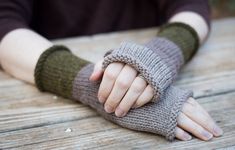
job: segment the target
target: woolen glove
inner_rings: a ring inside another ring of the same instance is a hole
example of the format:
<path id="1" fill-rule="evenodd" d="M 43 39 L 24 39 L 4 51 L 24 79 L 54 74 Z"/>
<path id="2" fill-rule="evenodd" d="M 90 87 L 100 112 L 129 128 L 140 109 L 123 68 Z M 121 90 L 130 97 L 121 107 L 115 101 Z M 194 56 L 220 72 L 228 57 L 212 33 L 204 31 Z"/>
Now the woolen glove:
<path id="1" fill-rule="evenodd" d="M 149 132 L 157 134 L 164 136 L 169 140 L 173 140 L 175 136 L 175 131 L 177 123 L 177 117 L 185 101 L 191 96 L 192 96 L 192 92 L 184 90 L 171 86 L 170 85 L 162 95 L 160 102 L 149 103 L 139 108 L 131 109 L 127 114 L 127 115 L 121 118 L 115 116 L 114 113 L 110 114 L 105 112 L 103 104 L 99 103 L 97 96 L 100 81 L 94 82 L 88 80 L 93 71 L 94 64 L 90 62 L 80 58 L 72 54 L 69 49 L 63 46 L 53 46 L 45 51 L 40 57 L 37 63 L 35 70 L 35 83 L 39 90 L 44 91 L 51 92 L 58 95 L 62 96 L 66 98 L 73 99 L 82 103 L 89 106 L 95 110 L 102 116 L 106 119 L 123 127 L 138 131 L 142 131 Z"/>
<path id="2" fill-rule="evenodd" d="M 142 45 L 131 42 L 124 42 L 117 48 L 108 52 L 104 55 L 103 70 L 111 63 L 116 62 L 122 62 L 130 65 L 135 68 L 154 89 L 154 97 L 158 97 L 164 92 L 166 88 L 170 86 L 176 78 L 180 69 L 183 65 L 183 64 L 189 60 L 198 48 L 199 42 L 197 34 L 192 27 L 183 23 L 170 23 L 163 26 L 160 30 L 157 37 Z"/>

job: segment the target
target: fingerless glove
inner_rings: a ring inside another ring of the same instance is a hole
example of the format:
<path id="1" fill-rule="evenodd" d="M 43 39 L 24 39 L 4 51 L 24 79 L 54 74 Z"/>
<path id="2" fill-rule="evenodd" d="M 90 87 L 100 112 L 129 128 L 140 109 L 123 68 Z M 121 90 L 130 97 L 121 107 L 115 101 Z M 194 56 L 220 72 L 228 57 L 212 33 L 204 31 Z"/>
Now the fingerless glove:
<path id="1" fill-rule="evenodd" d="M 93 71 L 94 64 L 88 61 L 82 59 L 72 54 L 69 49 L 63 46 L 53 46 L 44 52 L 40 57 L 36 66 L 35 71 L 35 83 L 39 90 L 44 91 L 51 92 L 58 95 L 62 96 L 66 98 L 73 99 L 82 103 L 89 106 L 95 110 L 102 116 L 106 119 L 123 127 L 138 131 L 142 131 L 149 132 L 157 134 L 164 136 L 169 140 L 173 140 L 175 136 L 175 130 L 177 123 L 177 117 L 181 109 L 184 102 L 191 96 L 192 96 L 192 92 L 186 90 L 182 90 L 173 86 L 169 86 L 161 97 L 160 102 L 149 103 L 142 107 L 130 110 L 127 115 L 121 118 L 117 117 L 113 114 L 106 113 L 102 104 L 98 102 L 97 94 L 100 82 L 95 82 L 89 81 L 89 77 Z"/>
<path id="2" fill-rule="evenodd" d="M 130 65 L 139 71 L 139 72 L 152 87 L 154 90 L 154 97 L 158 97 L 162 95 L 165 90 L 171 85 L 176 78 L 180 69 L 183 65 L 183 64 L 189 60 L 198 48 L 199 44 L 199 40 L 196 32 L 190 26 L 183 23 L 170 23 L 160 28 L 159 32 L 157 37 L 142 45 L 129 42 L 124 42 L 117 48 L 111 51 L 108 51 L 105 55 L 103 63 L 103 69 L 105 69 L 110 63 L 115 62 L 122 62 Z"/>

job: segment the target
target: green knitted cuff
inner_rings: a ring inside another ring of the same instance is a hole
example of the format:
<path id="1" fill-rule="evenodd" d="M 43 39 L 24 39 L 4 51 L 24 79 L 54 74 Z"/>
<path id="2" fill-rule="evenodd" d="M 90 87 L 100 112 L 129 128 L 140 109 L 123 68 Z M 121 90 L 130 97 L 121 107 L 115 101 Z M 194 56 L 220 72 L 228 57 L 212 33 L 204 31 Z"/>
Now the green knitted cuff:
<path id="1" fill-rule="evenodd" d="M 190 26 L 186 24 L 178 22 L 174 22 L 176 23 L 170 23 L 162 26 L 159 31 L 158 34 L 159 37 L 163 37 L 168 39 L 170 40 L 179 46 L 183 53 L 185 62 L 189 61 L 198 49 L 199 47 L 199 39 L 198 35 L 194 29 Z"/>
<path id="2" fill-rule="evenodd" d="M 67 47 L 59 45 L 56 45 L 49 48 L 44 52 L 41 55 L 37 63 L 34 73 L 35 81 L 36 85 L 40 91 L 46 91 L 54 93 L 60 93 L 60 95 L 65 97 L 67 98 L 71 98 L 72 90 L 72 83 L 78 71 L 87 64 L 90 62 L 80 58 L 79 58 L 72 54 L 70 50 Z"/>

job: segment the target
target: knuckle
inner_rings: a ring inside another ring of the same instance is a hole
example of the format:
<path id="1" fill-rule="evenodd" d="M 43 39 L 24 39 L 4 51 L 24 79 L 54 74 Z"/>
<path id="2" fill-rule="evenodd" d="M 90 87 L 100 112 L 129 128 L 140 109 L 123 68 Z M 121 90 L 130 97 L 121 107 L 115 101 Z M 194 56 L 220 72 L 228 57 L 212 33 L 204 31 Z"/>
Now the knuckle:
<path id="1" fill-rule="evenodd" d="M 116 75 L 113 73 L 111 69 L 106 69 L 104 75 L 105 73 L 105 77 L 106 77 L 110 80 L 115 80 L 116 79 Z"/>
<path id="2" fill-rule="evenodd" d="M 117 79 L 116 83 L 118 87 L 125 89 L 130 87 L 129 86 L 128 82 L 125 81 L 121 79 Z"/>
<path id="3" fill-rule="evenodd" d="M 147 85 L 148 83 L 145 79 L 139 76 L 137 76 L 136 79 L 138 82 L 144 85 Z"/>
<path id="4" fill-rule="evenodd" d="M 143 90 L 144 86 L 140 84 L 133 84 L 132 87 L 133 92 L 136 93 L 141 93 Z"/>
<path id="5" fill-rule="evenodd" d="M 106 102 L 105 105 L 107 105 L 111 107 L 113 110 L 116 106 L 116 102 L 114 101 L 110 101 L 110 100 Z"/>
<path id="6" fill-rule="evenodd" d="M 103 91 L 103 90 L 99 92 L 98 91 L 98 96 L 104 98 L 106 98 L 106 95 Z"/>
<path id="7" fill-rule="evenodd" d="M 195 107 L 194 107 L 190 104 L 189 103 L 185 103 L 183 107 L 183 112 L 186 114 L 191 114 L 195 112 Z"/>

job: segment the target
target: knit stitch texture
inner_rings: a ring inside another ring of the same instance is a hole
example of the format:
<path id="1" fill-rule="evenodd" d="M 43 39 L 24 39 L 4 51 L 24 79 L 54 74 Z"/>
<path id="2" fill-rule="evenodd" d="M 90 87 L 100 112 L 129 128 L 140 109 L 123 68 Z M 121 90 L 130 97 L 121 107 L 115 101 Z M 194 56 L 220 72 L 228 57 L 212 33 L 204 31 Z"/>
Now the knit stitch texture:
<path id="1" fill-rule="evenodd" d="M 158 37 L 154 37 L 148 42 L 143 45 L 147 47 L 151 50 L 162 58 L 163 58 L 164 63 L 169 67 L 173 74 L 173 81 L 177 76 L 184 63 L 184 57 L 182 52 L 179 46 L 175 44 L 175 43 L 171 41 L 166 38 Z M 167 58 L 164 58 L 165 57 Z"/>
<path id="2" fill-rule="evenodd" d="M 90 82 L 88 78 L 91 74 L 93 70 L 94 64 L 89 64 L 82 69 L 77 75 L 73 84 L 73 96 L 75 100 L 78 100 L 84 104 L 90 106 L 106 119 L 123 127 L 139 131 L 143 131 L 158 134 L 164 136 L 171 141 L 175 138 L 175 131 L 177 124 L 177 119 L 179 112 L 182 108 L 182 106 L 188 98 L 192 96 L 192 91 L 184 90 L 171 86 L 165 90 L 167 91 L 161 96 L 160 102 L 155 102 L 149 103 L 139 108 L 132 109 L 128 112 L 126 116 L 122 117 L 116 117 L 114 113 L 110 114 L 105 112 L 103 105 L 98 101 L 97 95 L 99 86 L 99 82 Z"/>
<path id="3" fill-rule="evenodd" d="M 199 46 L 199 38 L 196 31 L 190 26 L 184 23 L 176 22 L 172 23 L 170 23 L 163 25 L 160 29 L 158 33 L 158 37 L 162 37 L 166 38 L 174 43 L 179 46 L 182 51 L 184 58 L 185 62 L 188 62 L 196 52 L 198 50 Z"/>
<path id="4" fill-rule="evenodd" d="M 80 58 L 79 59 L 74 55 L 73 55 L 67 47 L 60 45 L 55 45 L 46 50 L 44 53 L 42 53 L 37 63 L 34 76 L 35 78 L 35 82 L 37 86 L 40 91 L 46 91 L 54 93 L 57 93 L 64 97 L 69 98 L 71 98 L 72 84 L 73 81 L 76 75 L 78 70 L 79 70 L 84 66 L 90 62 Z"/>
<path id="5" fill-rule="evenodd" d="M 139 72 L 154 89 L 155 95 L 154 100 L 158 98 L 159 102 L 151 102 L 139 108 L 134 109 L 132 108 L 123 118 L 116 117 L 114 113 L 109 114 L 105 112 L 103 104 L 99 103 L 97 96 L 100 81 L 94 82 L 88 80 L 94 68 L 94 64 L 78 57 L 72 54 L 69 49 L 63 46 L 54 46 L 46 50 L 40 57 L 35 69 L 35 82 L 39 90 L 51 92 L 67 98 L 73 99 L 91 107 L 106 119 L 123 127 L 139 131 L 150 132 L 164 136 L 169 140 L 173 140 L 175 137 L 175 131 L 177 124 L 177 118 L 182 107 L 182 106 L 188 98 L 192 96 L 192 92 L 187 90 L 182 90 L 171 85 L 183 64 L 189 60 L 198 48 L 199 44 L 197 33 L 188 25 L 181 23 L 172 23 L 162 27 L 158 34 L 158 37 L 154 38 L 146 44 L 142 45 L 124 42 L 120 47 L 111 51 L 105 55 L 103 65 L 104 70 L 111 62 L 123 62 L 131 65 Z"/>
<path id="6" fill-rule="evenodd" d="M 117 62 L 122 62 L 130 65 L 138 71 L 153 88 L 155 97 L 159 97 L 165 90 L 174 80 L 177 74 L 180 67 L 183 63 L 183 58 L 180 50 L 177 45 L 170 41 L 166 39 L 162 38 L 158 38 L 153 41 L 149 42 L 146 46 L 128 42 L 124 42 L 117 48 L 113 50 L 110 54 L 105 56 L 102 66 L 104 70 L 110 63 Z"/>
<path id="7" fill-rule="evenodd" d="M 142 107 L 130 110 L 127 115 L 121 118 L 117 117 L 112 113 L 106 113 L 102 104 L 98 102 L 97 94 L 100 82 L 93 82 L 88 80 L 94 68 L 94 64 L 77 57 L 70 52 L 66 48 L 54 46 L 55 47 L 50 48 L 41 55 L 38 62 L 37 67 L 35 70 L 35 82 L 38 88 L 42 91 L 47 91 L 68 98 L 73 99 L 82 103 L 89 106 L 95 110 L 102 116 L 106 119 L 123 127 L 131 129 L 138 131 L 142 131 L 149 132 L 157 134 L 164 136 L 169 140 L 173 140 L 175 136 L 175 130 L 177 123 L 177 117 L 185 101 L 191 96 L 192 96 L 192 92 L 186 90 L 182 90 L 172 86 L 169 86 L 161 97 L 159 103 L 155 102 L 149 103 Z"/>
<path id="8" fill-rule="evenodd" d="M 161 95 L 169 85 L 173 83 L 173 82 L 177 76 L 179 71 L 183 65 L 185 63 L 190 60 L 197 50 L 199 46 L 199 39 L 197 34 L 195 30 L 190 26 L 184 23 L 176 22 L 172 23 L 169 23 L 161 27 L 158 33 L 158 37 L 156 37 L 151 40 L 143 45 L 128 42 L 130 43 L 125 42 L 121 43 L 120 47 L 116 48 L 117 49 L 107 51 L 104 56 L 103 69 L 105 69 L 110 63 L 115 62 L 122 62 L 130 65 L 135 68 L 139 72 L 141 77 L 145 78 L 146 81 L 153 87 L 154 91 L 154 98 L 161 96 Z"/>

